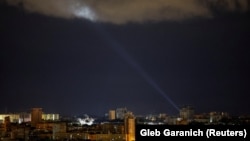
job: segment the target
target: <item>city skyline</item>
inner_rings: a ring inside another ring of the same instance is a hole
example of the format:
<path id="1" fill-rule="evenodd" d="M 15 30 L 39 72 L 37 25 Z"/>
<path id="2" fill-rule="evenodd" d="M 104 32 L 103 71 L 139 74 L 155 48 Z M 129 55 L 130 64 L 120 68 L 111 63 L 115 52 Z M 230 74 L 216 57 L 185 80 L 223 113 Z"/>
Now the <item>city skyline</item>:
<path id="1" fill-rule="evenodd" d="M 0 5 L 0 18 L 1 70 L 0 75 L 1 79 L 0 94 L 1 92 L 0 113 L 7 111 L 21 111 L 33 107 L 42 107 L 49 112 L 57 112 L 63 114 L 76 114 L 87 113 L 91 115 L 102 115 L 109 109 L 116 107 L 126 107 L 136 114 L 159 113 L 165 113 L 172 115 L 179 113 L 179 108 L 184 105 L 192 105 L 198 113 L 204 113 L 212 111 L 219 111 L 226 112 L 236 115 L 249 114 L 249 99 L 250 45 L 249 41 L 250 31 L 250 23 L 249 2 L 244 0 L 237 2 L 199 1 L 191 0 L 184 3 L 178 0 L 174 2 L 170 0 L 151 3 L 140 0 L 136 2 L 126 1 L 122 5 L 113 1 L 99 2 L 82 1 L 78 0 L 71 2 L 64 0 L 60 3 L 53 1 L 19 1 L 20 3 L 8 0 L 1 0 Z"/>
<path id="2" fill-rule="evenodd" d="M 195 107 L 189 106 L 191 105 L 185 105 L 187 106 L 180 107 L 179 111 L 175 114 L 173 115 L 166 113 L 151 113 L 137 114 L 132 111 L 126 107 L 114 107 L 110 109 L 106 109 L 106 110 L 104 113 L 96 115 L 91 114 L 87 113 L 83 113 L 71 114 L 63 114 L 57 111 L 49 112 L 47 111 L 51 111 L 49 109 L 45 109 L 41 107 L 34 107 L 21 111 L 9 111 L 1 112 L 0 115 L 26 115 L 31 114 L 34 109 L 41 109 L 41 112 L 44 116 L 44 118 L 55 116 L 57 118 L 55 119 L 63 118 L 61 119 L 67 118 L 86 117 L 96 119 L 100 118 L 101 119 L 105 118 L 109 119 L 110 113 L 111 115 L 113 111 L 114 113 L 116 118 L 114 118 L 120 120 L 119 115 L 115 114 L 120 112 L 118 111 L 124 110 L 123 113 L 131 114 L 137 117 L 158 116 L 164 115 L 165 116 L 176 118 L 180 117 L 182 116 L 181 112 L 189 110 L 192 111 L 192 115 L 199 116 L 203 115 L 203 116 L 212 114 L 225 115 L 228 117 L 234 118 L 241 117 L 249 117 L 250 115 L 250 114 L 247 113 L 245 114 L 234 115 L 228 112 L 222 111 L 215 111 L 217 110 L 204 112 L 198 113 L 200 112 L 195 111 Z"/>

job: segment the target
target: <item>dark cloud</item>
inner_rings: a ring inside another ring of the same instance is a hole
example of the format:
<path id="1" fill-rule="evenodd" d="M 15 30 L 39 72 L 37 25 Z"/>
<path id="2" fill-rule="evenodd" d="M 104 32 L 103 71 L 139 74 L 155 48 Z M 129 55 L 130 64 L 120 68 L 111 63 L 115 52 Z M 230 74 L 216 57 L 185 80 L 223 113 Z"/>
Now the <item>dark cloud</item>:
<path id="1" fill-rule="evenodd" d="M 83 18 L 88 19 L 93 21 L 108 22 L 117 24 L 121 24 L 129 22 L 161 21 L 166 20 L 180 20 L 187 19 L 195 17 L 212 17 L 214 8 L 217 8 L 224 11 L 247 11 L 249 7 L 249 3 L 248 0 L 184 0 L 154 0 L 156 1 L 148 0 L 125 0 L 121 1 L 113 0 L 5 0 L 9 5 L 20 6 L 26 10 L 30 12 L 34 12 L 50 16 L 65 18 Z"/>

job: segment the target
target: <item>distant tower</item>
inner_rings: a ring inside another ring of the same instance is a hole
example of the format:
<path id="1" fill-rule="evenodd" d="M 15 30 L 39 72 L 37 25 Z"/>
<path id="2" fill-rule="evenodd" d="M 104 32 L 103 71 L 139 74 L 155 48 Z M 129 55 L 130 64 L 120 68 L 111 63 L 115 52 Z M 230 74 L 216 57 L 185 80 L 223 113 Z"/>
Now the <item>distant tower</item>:
<path id="1" fill-rule="evenodd" d="M 135 141 L 135 118 L 133 114 L 131 113 L 127 113 L 125 116 L 124 121 L 125 131 L 126 141 Z"/>
<path id="2" fill-rule="evenodd" d="M 192 120 L 194 115 L 194 111 L 193 107 L 189 106 L 187 106 L 180 109 L 180 118 L 184 119 L 182 120 L 187 120 L 188 121 Z"/>
<path id="3" fill-rule="evenodd" d="M 128 112 L 126 108 L 117 108 L 116 111 L 116 119 L 121 119 L 122 121 L 125 117 L 125 116 L 127 113 Z"/>
<path id="4" fill-rule="evenodd" d="M 115 120 L 116 119 L 115 110 L 110 110 L 109 113 L 109 120 Z"/>
<path id="5" fill-rule="evenodd" d="M 10 116 L 6 116 L 4 119 L 4 130 L 7 132 L 11 130 L 11 125 Z"/>
<path id="6" fill-rule="evenodd" d="M 31 115 L 31 126 L 35 127 L 37 123 L 41 122 L 42 120 L 42 108 L 32 108 Z"/>

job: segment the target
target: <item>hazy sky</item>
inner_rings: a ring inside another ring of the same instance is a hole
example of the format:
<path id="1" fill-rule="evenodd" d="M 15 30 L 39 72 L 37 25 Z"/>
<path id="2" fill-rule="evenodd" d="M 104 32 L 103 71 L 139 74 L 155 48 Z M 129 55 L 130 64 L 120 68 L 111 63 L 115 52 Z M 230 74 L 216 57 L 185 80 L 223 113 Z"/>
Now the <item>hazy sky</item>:
<path id="1" fill-rule="evenodd" d="M 111 109 L 125 107 L 136 114 L 155 114 L 160 113 L 177 114 L 179 108 L 185 105 L 192 105 L 197 113 L 216 111 L 228 112 L 232 114 L 249 114 L 249 99 L 250 45 L 249 41 L 250 31 L 249 1 L 245 0 L 166 0 L 126 0 L 122 1 L 110 0 L 0 0 L 0 42 L 1 46 L 0 59 L 0 91 L 1 95 L 0 112 L 13 112 L 26 111 L 33 107 L 41 107 L 46 112 L 51 112 L 63 114 L 85 114 L 103 115 Z"/>

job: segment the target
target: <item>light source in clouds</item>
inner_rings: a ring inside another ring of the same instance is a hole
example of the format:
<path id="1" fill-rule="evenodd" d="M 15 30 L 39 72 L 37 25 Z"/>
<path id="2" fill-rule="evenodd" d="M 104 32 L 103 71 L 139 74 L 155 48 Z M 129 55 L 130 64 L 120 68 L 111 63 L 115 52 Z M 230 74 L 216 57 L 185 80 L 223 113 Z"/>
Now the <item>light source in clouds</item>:
<path id="1" fill-rule="evenodd" d="M 248 10 L 249 5 L 247 0 L 5 0 L 8 4 L 22 7 L 26 10 L 30 12 L 34 12 L 50 16 L 65 18 L 84 18 L 93 21 L 108 22 L 117 24 L 121 24 L 129 22 L 163 21 L 166 20 L 182 20 L 191 18 L 196 17 L 213 17 L 213 8 L 217 8 L 221 10 L 230 11 L 243 11 Z"/>
<path id="2" fill-rule="evenodd" d="M 89 7 L 85 6 L 86 7 L 82 7 L 78 9 L 72 10 L 74 11 L 74 15 L 77 17 L 89 19 L 89 20 L 94 21 L 96 20 L 96 17 L 94 13 Z"/>

